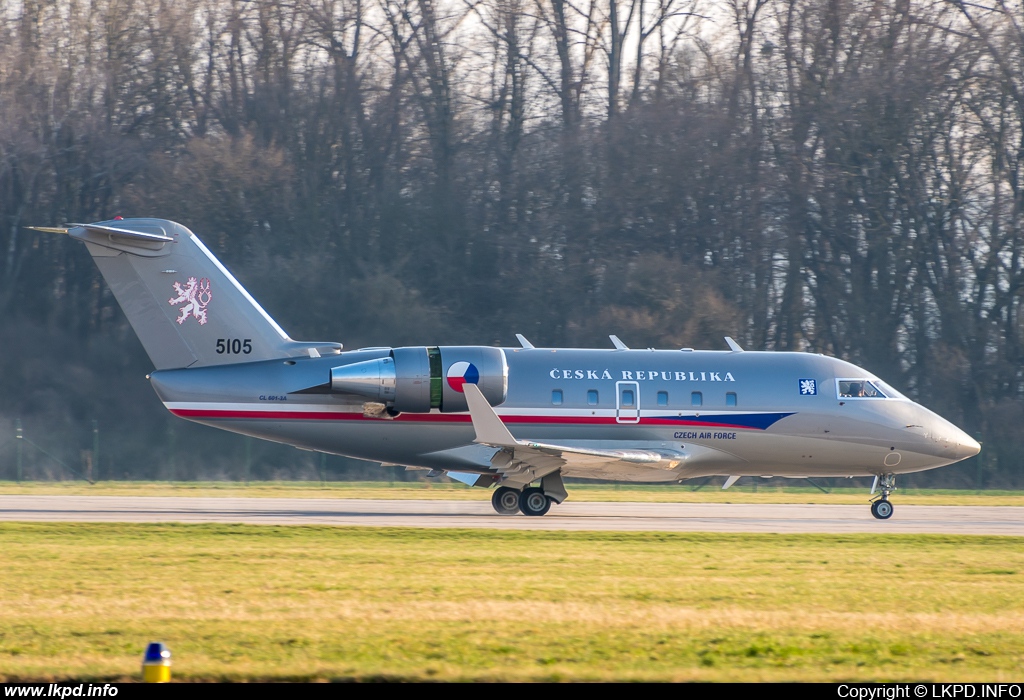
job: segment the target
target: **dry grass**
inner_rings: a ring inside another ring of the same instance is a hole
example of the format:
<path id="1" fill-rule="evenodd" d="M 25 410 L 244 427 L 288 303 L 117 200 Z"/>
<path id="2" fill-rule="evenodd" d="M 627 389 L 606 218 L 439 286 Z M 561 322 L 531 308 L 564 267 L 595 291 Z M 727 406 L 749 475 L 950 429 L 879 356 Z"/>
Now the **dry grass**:
<path id="1" fill-rule="evenodd" d="M 1024 660 L 1024 549 L 1019 538 L 982 537 L 496 532 L 489 531 L 192 525 L 0 524 L 0 678 L 135 679 L 145 642 L 162 640 L 175 652 L 175 679 L 644 680 L 1018 680 Z"/>

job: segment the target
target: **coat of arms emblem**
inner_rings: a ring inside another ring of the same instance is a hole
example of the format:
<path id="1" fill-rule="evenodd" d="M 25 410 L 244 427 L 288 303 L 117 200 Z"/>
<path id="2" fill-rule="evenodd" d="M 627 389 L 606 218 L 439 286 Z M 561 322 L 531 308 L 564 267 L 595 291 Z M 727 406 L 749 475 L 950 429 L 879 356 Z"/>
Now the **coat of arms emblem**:
<path id="1" fill-rule="evenodd" d="M 194 317 L 200 325 L 205 325 L 208 320 L 206 308 L 212 297 L 210 280 L 206 278 L 199 279 L 190 276 L 184 286 L 178 282 L 173 282 L 173 287 L 178 296 L 169 300 L 169 305 L 185 304 L 180 310 L 180 314 L 175 321 L 181 326 L 189 316 Z"/>

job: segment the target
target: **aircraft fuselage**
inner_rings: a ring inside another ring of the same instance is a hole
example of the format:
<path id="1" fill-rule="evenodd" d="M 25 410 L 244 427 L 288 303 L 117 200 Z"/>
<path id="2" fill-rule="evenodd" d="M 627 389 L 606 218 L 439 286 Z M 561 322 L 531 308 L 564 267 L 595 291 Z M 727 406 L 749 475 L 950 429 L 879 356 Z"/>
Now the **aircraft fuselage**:
<path id="1" fill-rule="evenodd" d="M 913 472 L 943 466 L 976 453 L 978 444 L 952 424 L 886 386 L 874 397 L 842 396 L 840 382 L 863 381 L 883 386 L 872 374 L 843 361 L 817 354 L 763 352 L 504 348 L 509 371 L 507 400 L 494 408 L 516 438 L 596 449 L 653 448 L 689 456 L 670 469 L 618 464 L 603 468 L 561 469 L 565 476 L 645 482 L 666 482 L 707 475 L 774 476 L 865 476 Z M 303 358 L 154 372 L 151 380 L 162 401 L 174 415 L 219 428 L 310 449 L 381 462 L 435 469 L 488 473 L 495 448 L 474 443 L 474 431 L 469 413 L 401 413 L 392 419 L 364 415 L 365 399 L 351 395 L 295 393 L 325 382 L 334 367 L 388 356 L 390 349 L 373 349 L 317 358 Z"/>
<path id="2" fill-rule="evenodd" d="M 871 509 L 876 518 L 890 518 L 895 475 L 943 466 L 978 453 L 980 445 L 955 426 L 903 396 L 870 373 L 840 360 L 809 353 L 745 352 L 728 337 L 729 351 L 630 350 L 613 335 L 614 350 L 535 348 L 520 336 L 521 348 L 470 346 L 371 348 L 343 353 L 338 342 L 293 341 L 191 231 L 173 221 L 139 218 L 40 229 L 84 242 L 155 366 L 150 380 L 164 405 L 177 416 L 222 429 L 318 451 L 442 472 L 476 486 L 496 486 L 491 503 L 499 514 L 543 515 L 568 496 L 561 476 L 636 482 L 671 482 L 693 477 L 726 475 L 725 489 L 741 476 L 875 476 L 880 492 Z"/>

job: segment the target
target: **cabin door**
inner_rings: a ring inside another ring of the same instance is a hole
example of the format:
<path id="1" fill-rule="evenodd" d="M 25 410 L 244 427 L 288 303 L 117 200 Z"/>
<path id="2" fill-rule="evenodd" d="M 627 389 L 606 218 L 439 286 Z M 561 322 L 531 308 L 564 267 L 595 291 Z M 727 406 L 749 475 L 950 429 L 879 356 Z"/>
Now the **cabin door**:
<path id="1" fill-rule="evenodd" d="M 616 383 L 616 421 L 620 423 L 639 423 L 640 419 L 639 402 L 639 382 L 621 381 Z"/>

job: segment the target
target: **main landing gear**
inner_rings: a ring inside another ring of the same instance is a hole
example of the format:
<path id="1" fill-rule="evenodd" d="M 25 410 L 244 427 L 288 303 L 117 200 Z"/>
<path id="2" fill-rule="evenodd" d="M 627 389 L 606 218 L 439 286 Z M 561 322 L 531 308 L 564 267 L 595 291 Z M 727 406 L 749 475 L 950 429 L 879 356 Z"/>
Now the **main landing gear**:
<path id="1" fill-rule="evenodd" d="M 876 476 L 875 482 L 872 488 L 872 495 L 878 488 L 879 496 L 871 503 L 871 513 L 877 519 L 888 519 L 892 516 L 894 509 L 892 505 L 889 501 L 889 496 L 892 491 L 896 490 L 894 473 Z"/>
<path id="2" fill-rule="evenodd" d="M 499 487 L 492 495 L 492 505 L 497 513 L 501 515 L 514 515 L 520 512 L 528 516 L 544 516 L 549 510 L 553 501 L 541 488 L 533 487 L 523 489 L 521 492 L 508 487 Z"/>
<path id="3" fill-rule="evenodd" d="M 520 493 L 513 489 L 506 487 L 498 487 L 492 495 L 492 505 L 497 513 L 501 515 L 514 515 L 519 512 L 519 503 Z"/>
<path id="4" fill-rule="evenodd" d="M 531 516 L 543 516 L 548 512 L 551 506 L 552 500 L 545 494 L 541 488 L 531 487 L 523 490 L 519 497 L 519 508 L 524 515 Z"/>

